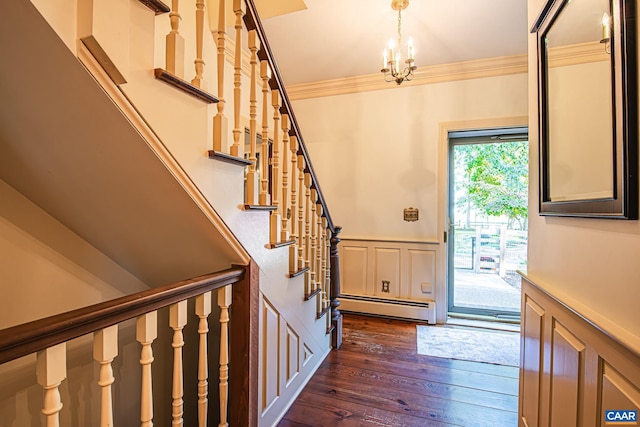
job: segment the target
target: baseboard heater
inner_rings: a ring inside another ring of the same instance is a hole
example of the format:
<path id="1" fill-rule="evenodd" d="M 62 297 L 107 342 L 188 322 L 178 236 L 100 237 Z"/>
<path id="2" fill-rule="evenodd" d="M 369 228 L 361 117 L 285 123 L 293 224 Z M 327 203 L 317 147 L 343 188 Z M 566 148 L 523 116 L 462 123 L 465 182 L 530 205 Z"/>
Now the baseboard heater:
<path id="1" fill-rule="evenodd" d="M 341 295 L 339 299 L 341 311 L 403 318 L 425 321 L 431 324 L 435 324 L 436 320 L 435 301 L 429 301 L 421 302 L 358 296 L 352 295 Z"/>

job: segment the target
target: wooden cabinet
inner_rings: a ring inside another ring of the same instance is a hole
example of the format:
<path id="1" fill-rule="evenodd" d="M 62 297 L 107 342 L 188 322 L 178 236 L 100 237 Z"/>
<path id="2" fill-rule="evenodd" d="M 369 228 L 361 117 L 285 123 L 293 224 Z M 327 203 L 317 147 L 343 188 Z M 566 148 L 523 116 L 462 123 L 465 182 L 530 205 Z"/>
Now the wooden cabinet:
<path id="1" fill-rule="evenodd" d="M 577 312 L 549 294 L 526 278 L 522 282 L 521 368 L 520 373 L 519 427 L 606 426 L 606 410 L 633 410 L 640 415 L 640 355 L 609 333 L 603 330 Z"/>

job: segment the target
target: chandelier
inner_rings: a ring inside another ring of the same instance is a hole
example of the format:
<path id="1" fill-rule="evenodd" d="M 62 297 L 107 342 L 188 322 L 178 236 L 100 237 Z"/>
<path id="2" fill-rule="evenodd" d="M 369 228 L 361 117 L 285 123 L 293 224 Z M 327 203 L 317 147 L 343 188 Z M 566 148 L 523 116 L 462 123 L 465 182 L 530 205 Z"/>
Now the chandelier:
<path id="1" fill-rule="evenodd" d="M 383 57 L 383 67 L 381 71 L 384 75 L 385 81 L 390 82 L 394 81 L 399 85 L 404 81 L 410 81 L 413 77 L 413 73 L 417 68 L 414 64 L 414 53 L 413 40 L 409 38 L 407 44 L 407 58 L 403 63 L 400 51 L 402 46 L 401 25 L 401 14 L 402 10 L 406 9 L 410 0 L 392 0 L 391 5 L 392 9 L 398 11 L 397 46 L 391 39 L 388 47 L 384 50 Z"/>

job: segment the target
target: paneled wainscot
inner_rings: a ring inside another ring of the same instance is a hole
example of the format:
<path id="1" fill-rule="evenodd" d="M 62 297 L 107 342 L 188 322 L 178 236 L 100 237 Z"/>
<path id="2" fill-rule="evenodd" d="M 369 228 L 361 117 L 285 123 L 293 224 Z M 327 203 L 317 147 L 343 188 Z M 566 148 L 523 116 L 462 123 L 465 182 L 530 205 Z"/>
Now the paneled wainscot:
<path id="1" fill-rule="evenodd" d="M 640 412 L 640 354 L 626 346 L 622 342 L 534 284 L 525 277 L 522 282 L 523 310 L 521 355 L 519 427 L 548 426 L 602 426 L 607 424 L 606 413 L 613 410 L 632 411 Z"/>
<path id="2" fill-rule="evenodd" d="M 411 242 L 343 239 L 340 246 L 341 274 L 341 286 L 340 309 L 346 311 L 399 317 L 423 320 L 433 324 L 436 320 L 435 301 L 439 244 L 435 242 Z"/>

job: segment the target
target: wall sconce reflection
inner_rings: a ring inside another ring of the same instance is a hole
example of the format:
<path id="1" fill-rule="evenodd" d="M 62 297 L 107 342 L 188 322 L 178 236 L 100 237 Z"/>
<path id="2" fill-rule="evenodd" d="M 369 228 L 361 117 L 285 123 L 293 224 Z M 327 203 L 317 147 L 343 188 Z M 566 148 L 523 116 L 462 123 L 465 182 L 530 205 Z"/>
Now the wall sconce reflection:
<path id="1" fill-rule="evenodd" d="M 611 20 L 609 14 L 605 12 L 602 17 L 602 38 L 599 42 L 605 45 L 605 53 L 610 54 L 611 29 Z"/>

